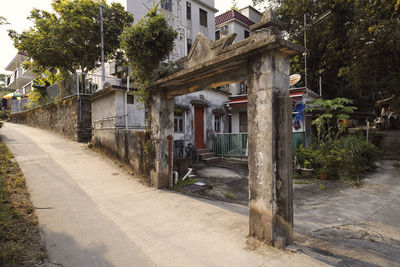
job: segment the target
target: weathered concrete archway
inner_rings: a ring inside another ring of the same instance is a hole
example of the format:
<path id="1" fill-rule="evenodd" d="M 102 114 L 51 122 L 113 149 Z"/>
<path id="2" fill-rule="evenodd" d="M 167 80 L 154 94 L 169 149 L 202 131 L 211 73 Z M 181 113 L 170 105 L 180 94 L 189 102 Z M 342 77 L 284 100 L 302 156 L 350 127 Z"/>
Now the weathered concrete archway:
<path id="1" fill-rule="evenodd" d="M 168 186 L 171 174 L 169 157 L 170 156 L 169 144 L 173 131 L 174 97 L 180 95 L 247 80 L 249 84 L 248 98 L 249 154 L 248 158 L 249 170 L 250 209 L 249 230 L 250 235 L 274 245 L 283 246 L 292 242 L 293 218 L 292 187 L 291 113 L 291 107 L 289 97 L 289 57 L 304 50 L 299 46 L 288 42 L 280 37 L 281 23 L 275 19 L 271 11 L 267 11 L 260 22 L 252 26 L 254 33 L 252 37 L 233 44 L 235 34 L 214 42 L 201 35 L 197 36 L 193 47 L 188 56 L 180 60 L 180 69 L 173 74 L 158 81 L 152 97 L 151 120 L 152 138 L 154 146 L 156 167 L 151 176 L 153 184 L 159 188 Z"/>

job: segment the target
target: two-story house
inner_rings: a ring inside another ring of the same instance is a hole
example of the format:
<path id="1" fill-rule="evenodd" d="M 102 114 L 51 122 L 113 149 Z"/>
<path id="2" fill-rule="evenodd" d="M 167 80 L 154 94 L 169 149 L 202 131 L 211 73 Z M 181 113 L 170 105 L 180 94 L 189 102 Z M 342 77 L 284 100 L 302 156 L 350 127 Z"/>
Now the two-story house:
<path id="1" fill-rule="evenodd" d="M 215 39 L 217 40 L 228 35 L 235 33 L 236 35 L 235 42 L 251 37 L 252 33 L 250 30 L 250 26 L 256 23 L 261 19 L 262 15 L 258 10 L 250 6 L 248 6 L 239 10 L 232 9 L 216 17 L 215 20 L 216 27 L 215 32 Z M 228 118 L 229 129 L 228 132 L 233 133 L 247 133 L 247 81 L 242 81 L 244 82 L 228 85 L 225 89 L 231 93 L 231 95 L 227 103 L 227 107 L 229 111 Z"/>
<path id="2" fill-rule="evenodd" d="M 214 145 L 214 151 L 218 154 L 229 156 L 236 156 L 245 157 L 247 152 L 247 134 L 248 130 L 247 105 L 248 101 L 247 92 L 247 80 L 243 82 L 226 86 L 225 90 L 229 91 L 231 94 L 226 104 L 228 111 L 229 134 L 225 135 L 223 134 L 219 135 Z M 249 6 L 239 10 L 230 10 L 216 17 L 215 22 L 216 27 L 215 36 L 216 40 L 233 33 L 237 35 L 235 41 L 239 41 L 251 37 L 252 33 L 250 30 L 250 26 L 258 22 L 261 18 L 262 14 L 252 7 Z M 309 147 L 311 141 L 311 122 L 309 117 L 303 115 L 305 103 L 319 96 L 307 88 L 295 88 L 291 83 L 290 95 L 293 106 L 293 121 L 292 125 L 293 137 L 293 147 L 295 148 L 302 144 Z"/>
<path id="3" fill-rule="evenodd" d="M 34 75 L 32 71 L 23 67 L 23 63 L 28 59 L 28 54 L 21 52 L 15 56 L 5 69 L 11 73 L 6 79 L 6 87 L 10 89 L 15 89 L 18 93 L 23 94 L 28 94 L 32 89 L 32 82 L 34 78 Z"/>
<path id="4" fill-rule="evenodd" d="M 215 132 L 220 132 L 224 131 L 225 120 L 223 116 L 225 112 L 224 105 L 229 94 L 224 91 L 213 89 L 175 97 L 176 108 L 174 122 L 174 137 L 175 145 L 181 148 L 176 155 L 182 154 L 182 149 L 190 143 L 198 149 L 212 146 L 212 137 Z M 192 47 L 194 43 L 196 36 L 200 33 L 211 40 L 215 41 L 215 14 L 217 11 L 214 7 L 214 0 L 162 0 L 161 7 L 163 13 L 173 27 L 178 33 L 174 49 L 170 56 L 170 61 L 175 61 L 187 55 Z M 132 0 L 127 0 L 127 10 L 131 12 L 137 20 L 144 16 L 152 5 L 153 1 L 144 2 Z"/>

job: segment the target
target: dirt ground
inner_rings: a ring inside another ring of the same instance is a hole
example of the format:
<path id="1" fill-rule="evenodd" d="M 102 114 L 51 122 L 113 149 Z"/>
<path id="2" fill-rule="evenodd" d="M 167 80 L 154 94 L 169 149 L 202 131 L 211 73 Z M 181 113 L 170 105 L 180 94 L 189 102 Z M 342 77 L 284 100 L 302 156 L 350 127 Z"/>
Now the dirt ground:
<path id="1" fill-rule="evenodd" d="M 295 242 L 290 248 L 296 251 L 301 251 L 328 264 L 336 266 L 400 266 L 400 174 L 399 161 L 390 156 L 390 159 L 385 158 L 378 162 L 378 168 L 376 172 L 362 178 L 360 186 L 354 186 L 338 181 L 307 179 L 295 179 L 293 184 L 294 200 L 294 220 Z M 192 178 L 207 185 L 188 193 L 199 197 L 236 203 L 242 205 L 248 206 L 248 172 L 246 162 L 228 161 L 221 160 L 208 165 L 201 164 L 197 165 Z"/>

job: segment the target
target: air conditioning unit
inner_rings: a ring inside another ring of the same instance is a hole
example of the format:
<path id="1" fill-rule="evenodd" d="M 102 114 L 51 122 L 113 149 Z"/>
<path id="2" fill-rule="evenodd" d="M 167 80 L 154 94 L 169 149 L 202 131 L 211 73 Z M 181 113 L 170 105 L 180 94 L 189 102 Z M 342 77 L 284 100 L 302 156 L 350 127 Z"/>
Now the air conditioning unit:
<path id="1" fill-rule="evenodd" d="M 228 25 L 225 25 L 220 28 L 221 33 L 227 33 L 228 31 Z"/>
<path id="2" fill-rule="evenodd" d="M 109 69 L 110 75 L 115 75 L 117 73 L 116 69 L 117 63 L 116 65 L 116 61 L 113 61 L 109 63 Z"/>

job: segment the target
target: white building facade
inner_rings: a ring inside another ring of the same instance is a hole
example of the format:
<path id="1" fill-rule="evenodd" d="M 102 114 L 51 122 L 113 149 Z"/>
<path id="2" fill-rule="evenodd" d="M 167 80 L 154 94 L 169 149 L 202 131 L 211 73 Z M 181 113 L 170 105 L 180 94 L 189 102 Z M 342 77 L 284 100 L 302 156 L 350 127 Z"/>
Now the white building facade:
<path id="1" fill-rule="evenodd" d="M 162 0 L 161 2 L 160 9 L 168 20 L 169 24 L 178 32 L 178 36 L 175 42 L 175 46 L 170 58 L 171 61 L 175 61 L 187 55 L 196 37 L 199 32 L 214 41 L 214 36 L 215 22 L 214 18 L 217 11 L 214 7 L 214 0 Z M 127 0 L 127 10 L 134 15 L 134 23 L 137 23 L 141 18 L 147 14 L 149 9 L 154 6 L 155 1 L 151 0 Z"/>
<path id="2" fill-rule="evenodd" d="M 215 32 L 215 40 L 225 37 L 234 33 L 236 34 L 235 42 L 237 42 L 250 37 L 252 33 L 250 30 L 250 26 L 260 21 L 262 14 L 254 8 L 250 6 L 244 8 L 237 11 L 233 9 L 226 12 L 216 17 L 215 20 L 216 27 Z M 229 128 L 228 133 L 247 133 L 247 81 L 229 85 L 224 88 L 231 94 L 227 107 L 229 111 L 228 120 Z"/>
<path id="3" fill-rule="evenodd" d="M 226 113 L 224 107 L 229 95 L 228 93 L 218 90 L 213 89 L 175 97 L 176 108 L 174 122 L 174 135 L 175 147 L 180 147 L 181 151 L 174 154 L 180 157 L 185 146 L 191 145 L 199 149 L 212 147 L 212 138 L 216 132 L 220 132 L 225 131 L 224 126 L 227 125 L 226 120 Z M 196 36 L 200 33 L 215 42 L 215 14 L 217 11 L 214 7 L 214 0 L 162 0 L 159 9 L 165 16 L 172 27 L 176 30 L 178 34 L 173 51 L 170 56 L 169 61 L 175 61 L 187 55 L 195 42 Z M 134 23 L 138 22 L 142 17 L 146 15 L 149 9 L 154 6 L 155 1 L 149 0 L 142 1 L 134 0 L 127 0 L 127 10 L 134 15 Z"/>
<path id="4" fill-rule="evenodd" d="M 28 54 L 20 52 L 15 56 L 5 69 L 12 73 L 6 77 L 6 87 L 10 89 L 15 89 L 18 93 L 23 94 L 28 94 L 32 89 L 32 82 L 34 78 L 34 74 L 31 70 L 23 68 L 23 64 L 28 58 Z"/>

